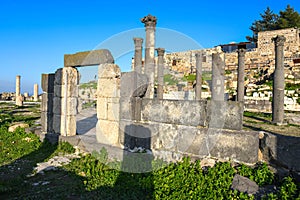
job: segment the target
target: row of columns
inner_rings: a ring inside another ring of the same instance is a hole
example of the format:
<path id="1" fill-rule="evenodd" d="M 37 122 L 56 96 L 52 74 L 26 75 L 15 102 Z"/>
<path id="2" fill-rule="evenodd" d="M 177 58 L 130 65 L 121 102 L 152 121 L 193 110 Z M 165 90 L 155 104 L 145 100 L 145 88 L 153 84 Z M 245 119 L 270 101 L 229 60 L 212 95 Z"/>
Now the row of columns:
<path id="1" fill-rule="evenodd" d="M 23 98 L 20 91 L 21 91 L 21 77 L 22 76 L 18 75 L 16 77 L 16 104 L 18 106 L 23 106 Z M 33 101 L 37 102 L 38 100 L 38 84 L 34 84 L 34 88 Z"/>

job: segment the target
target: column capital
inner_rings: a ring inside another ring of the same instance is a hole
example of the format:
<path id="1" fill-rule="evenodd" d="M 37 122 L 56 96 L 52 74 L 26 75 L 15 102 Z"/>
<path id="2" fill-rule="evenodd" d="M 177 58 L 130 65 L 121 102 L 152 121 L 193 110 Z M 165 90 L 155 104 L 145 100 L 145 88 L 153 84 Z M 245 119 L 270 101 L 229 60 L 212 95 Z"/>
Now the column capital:
<path id="1" fill-rule="evenodd" d="M 164 48 L 158 48 L 156 49 L 158 56 L 164 56 L 165 50 Z"/>
<path id="2" fill-rule="evenodd" d="M 143 42 L 143 38 L 133 38 L 135 46 L 137 47 L 141 47 Z"/>
<path id="3" fill-rule="evenodd" d="M 284 41 L 285 43 L 286 39 L 283 35 L 277 35 L 276 37 L 272 38 L 273 39 L 271 40 L 275 42 L 275 46 L 284 46 Z"/>
<path id="4" fill-rule="evenodd" d="M 146 28 L 155 28 L 155 27 L 157 23 L 157 19 L 156 17 L 149 14 L 149 15 L 146 16 L 141 19 L 141 22 L 144 23 Z"/>
<path id="5" fill-rule="evenodd" d="M 238 54 L 238 56 L 240 56 L 244 57 L 246 52 L 246 49 L 244 48 L 239 49 L 237 50 Z"/>

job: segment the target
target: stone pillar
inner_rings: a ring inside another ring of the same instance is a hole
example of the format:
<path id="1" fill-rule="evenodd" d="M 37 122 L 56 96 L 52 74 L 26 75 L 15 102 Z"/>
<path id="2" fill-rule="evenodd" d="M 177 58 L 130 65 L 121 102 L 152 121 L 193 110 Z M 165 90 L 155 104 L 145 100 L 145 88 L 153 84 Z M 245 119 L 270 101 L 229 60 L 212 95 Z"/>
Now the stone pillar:
<path id="1" fill-rule="evenodd" d="M 120 96 L 120 81 L 121 73 L 120 69 L 118 65 L 112 64 L 102 64 L 99 66 L 98 75 L 97 98 L 97 117 L 98 121 L 96 127 L 96 138 L 99 143 L 111 145 L 116 146 L 119 144 L 119 124 Z M 133 82 L 131 79 L 131 83 Z"/>
<path id="2" fill-rule="evenodd" d="M 195 54 L 196 60 L 196 81 L 195 94 L 195 98 L 196 100 L 200 100 L 201 98 L 202 81 L 202 80 L 202 52 L 200 53 Z"/>
<path id="3" fill-rule="evenodd" d="M 157 98 L 159 99 L 163 99 L 164 87 L 164 57 L 165 49 L 163 48 L 157 48 L 158 60 L 158 64 L 157 73 L 158 79 L 157 94 Z"/>
<path id="4" fill-rule="evenodd" d="M 223 59 L 221 58 L 220 53 L 213 53 L 212 56 L 212 88 L 211 92 L 212 100 L 217 101 L 224 101 L 224 70 L 225 64 Z"/>
<path id="5" fill-rule="evenodd" d="M 43 90 L 41 106 L 41 118 L 42 132 L 45 133 L 52 133 L 53 131 L 53 108 L 54 88 L 54 84 L 55 74 L 42 74 L 41 81 L 42 90 Z"/>
<path id="6" fill-rule="evenodd" d="M 237 91 L 237 101 L 244 101 L 244 85 L 245 67 L 245 56 L 246 50 L 242 48 L 243 49 L 238 49 L 238 74 Z"/>
<path id="7" fill-rule="evenodd" d="M 20 80 L 21 76 L 19 75 L 17 75 L 16 78 L 16 105 L 19 106 L 23 106 L 23 98 L 20 92 Z"/>
<path id="8" fill-rule="evenodd" d="M 34 84 L 34 88 L 33 101 L 36 101 L 34 102 L 38 101 L 38 84 Z"/>
<path id="9" fill-rule="evenodd" d="M 287 39 L 283 36 L 279 35 L 272 40 L 275 42 L 275 67 L 273 85 L 273 91 L 272 112 L 272 122 L 278 124 L 278 125 L 283 124 L 284 120 L 284 90 L 285 86 L 284 77 L 284 43 Z"/>
<path id="10" fill-rule="evenodd" d="M 133 38 L 135 46 L 134 63 L 134 71 L 138 73 L 142 73 L 142 47 L 143 39 L 141 38 Z"/>
<path id="11" fill-rule="evenodd" d="M 155 57 L 154 53 L 155 49 L 155 29 L 157 21 L 157 18 L 151 15 L 148 15 L 141 19 L 141 22 L 145 24 L 146 29 L 145 56 L 145 66 L 144 71 L 147 76 L 148 76 L 149 84 L 146 94 L 147 99 L 148 98 L 153 98 L 154 96 L 154 86 L 155 66 Z"/>
<path id="12" fill-rule="evenodd" d="M 78 91 L 79 75 L 77 69 L 72 67 L 63 67 L 65 68 L 58 69 L 55 74 L 54 98 L 53 103 L 53 115 L 54 113 L 53 122 L 53 128 L 54 132 L 63 136 L 71 136 L 76 135 L 76 118 L 78 103 Z"/>

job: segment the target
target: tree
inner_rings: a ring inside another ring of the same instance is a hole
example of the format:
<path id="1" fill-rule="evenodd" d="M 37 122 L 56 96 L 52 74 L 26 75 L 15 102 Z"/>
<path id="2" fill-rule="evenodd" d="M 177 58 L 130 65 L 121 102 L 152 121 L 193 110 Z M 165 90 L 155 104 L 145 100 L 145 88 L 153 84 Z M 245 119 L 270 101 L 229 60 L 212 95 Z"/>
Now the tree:
<path id="1" fill-rule="evenodd" d="M 284 11 L 280 11 L 279 13 L 279 17 L 277 23 L 277 28 L 280 29 L 296 27 L 299 27 L 300 29 L 300 14 L 296 11 L 289 5 L 287 5 L 286 9 Z"/>
<path id="2" fill-rule="evenodd" d="M 253 36 L 246 36 L 246 39 L 251 42 L 257 42 L 258 36 L 258 32 L 262 31 L 273 30 L 277 29 L 277 27 L 278 15 L 274 13 L 273 12 L 268 6 L 267 9 L 263 12 L 265 13 L 260 14 L 261 18 L 260 20 L 255 20 L 250 27 L 250 29 L 253 33 Z"/>

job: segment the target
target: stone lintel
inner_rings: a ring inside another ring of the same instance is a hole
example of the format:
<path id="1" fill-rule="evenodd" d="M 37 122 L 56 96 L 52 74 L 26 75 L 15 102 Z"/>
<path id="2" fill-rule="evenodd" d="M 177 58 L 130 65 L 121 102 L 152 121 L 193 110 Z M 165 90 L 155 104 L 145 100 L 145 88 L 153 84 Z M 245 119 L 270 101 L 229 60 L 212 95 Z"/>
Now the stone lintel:
<path id="1" fill-rule="evenodd" d="M 73 54 L 65 54 L 64 57 L 64 66 L 67 67 L 78 67 L 94 65 L 98 65 L 108 63 L 114 63 L 114 59 L 109 50 L 105 49 L 101 49 L 99 50 L 94 50 L 90 51 L 80 52 Z"/>

